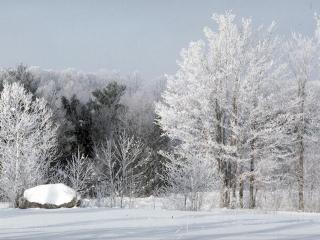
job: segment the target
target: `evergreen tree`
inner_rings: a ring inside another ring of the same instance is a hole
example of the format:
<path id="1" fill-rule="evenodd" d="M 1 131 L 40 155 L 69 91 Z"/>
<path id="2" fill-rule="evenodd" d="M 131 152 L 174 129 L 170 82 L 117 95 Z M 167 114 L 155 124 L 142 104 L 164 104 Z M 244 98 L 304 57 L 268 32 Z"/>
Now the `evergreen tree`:
<path id="1" fill-rule="evenodd" d="M 126 87 L 116 82 L 110 82 L 103 90 L 97 89 L 92 94 L 93 98 L 88 104 L 89 108 L 91 109 L 93 125 L 92 133 L 93 141 L 97 144 L 108 139 L 112 138 L 114 133 L 120 129 L 125 107 L 121 102 L 121 98 L 125 92 Z"/>
<path id="2" fill-rule="evenodd" d="M 12 83 L 17 82 L 22 85 L 27 92 L 32 94 L 35 95 L 37 91 L 39 84 L 39 82 L 35 77 L 28 69 L 29 68 L 25 65 L 21 64 L 14 68 L 5 69 L 1 75 L 0 82 L 0 89 L 2 90 L 4 82 L 5 81 L 9 83 Z"/>
<path id="3" fill-rule="evenodd" d="M 90 110 L 86 104 L 82 104 L 77 98 L 75 94 L 71 99 L 67 99 L 66 97 L 62 97 L 61 101 L 63 110 L 65 111 L 65 118 L 64 123 L 62 127 L 63 131 L 59 137 L 60 141 L 60 145 L 61 159 L 65 161 L 68 159 L 71 159 L 72 155 L 73 154 L 77 153 L 79 147 L 80 153 L 90 158 L 92 157 L 93 152 L 92 129 L 92 119 Z"/>

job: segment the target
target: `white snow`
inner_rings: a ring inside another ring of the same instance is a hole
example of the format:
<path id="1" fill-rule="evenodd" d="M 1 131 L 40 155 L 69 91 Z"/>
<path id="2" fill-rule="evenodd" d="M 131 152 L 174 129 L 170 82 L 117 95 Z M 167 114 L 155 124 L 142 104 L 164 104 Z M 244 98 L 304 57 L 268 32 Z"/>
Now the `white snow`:
<path id="1" fill-rule="evenodd" d="M 73 208 L 75 209 L 56 209 L 52 210 L 42 209 L 29 209 L 25 210 L 15 209 L 0 209 L 0 239 L 12 240 L 17 239 L 50 240 L 63 239 L 112 239 L 123 240 L 127 239 L 146 240 L 172 239 L 205 240 L 221 239 L 226 240 L 250 240 L 279 239 L 283 240 L 296 239 L 320 240 L 320 214 L 280 212 L 272 212 L 266 213 L 257 211 L 241 210 L 227 210 L 219 209 L 208 212 L 192 212 L 144 209 Z"/>
<path id="2" fill-rule="evenodd" d="M 52 204 L 59 205 L 70 202 L 71 200 L 77 196 L 76 191 L 69 187 L 63 184 L 59 183 L 60 184 L 53 184 L 39 185 L 35 187 L 28 189 L 24 191 L 24 198 L 25 198 L 30 202 L 34 202 L 42 204 Z"/>

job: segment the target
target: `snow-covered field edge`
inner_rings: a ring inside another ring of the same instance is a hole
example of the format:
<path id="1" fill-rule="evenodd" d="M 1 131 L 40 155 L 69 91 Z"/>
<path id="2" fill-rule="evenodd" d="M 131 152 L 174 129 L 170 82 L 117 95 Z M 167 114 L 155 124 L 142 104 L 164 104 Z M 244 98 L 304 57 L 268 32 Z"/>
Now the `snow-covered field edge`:
<path id="1" fill-rule="evenodd" d="M 185 211 L 192 210 L 190 200 L 185 201 L 185 196 L 178 194 L 171 194 L 171 195 L 140 197 L 124 197 L 122 200 L 122 208 L 131 209 L 153 209 L 176 210 L 181 210 Z M 278 191 L 274 192 L 262 192 L 257 195 L 257 205 L 255 209 L 249 211 L 266 212 L 296 212 L 296 199 L 291 195 L 295 195 L 293 193 L 289 193 L 282 191 Z M 121 208 L 121 197 L 112 198 L 108 197 L 104 197 L 102 198 L 83 198 L 81 201 L 81 208 Z M 211 211 L 220 208 L 219 201 L 220 199 L 219 192 L 208 192 L 199 194 L 198 205 L 197 211 Z M 310 202 L 307 202 L 306 208 L 304 212 L 320 212 L 320 202 L 314 196 L 314 201 Z M 10 206 L 9 202 L 0 202 L 0 209 L 11 207 Z M 243 209 L 248 209 L 246 200 Z M 247 194 L 246 190 L 244 193 L 245 199 Z M 244 211 L 242 209 L 236 208 L 240 211 Z"/>
<path id="2" fill-rule="evenodd" d="M 180 194 L 170 194 L 172 195 L 159 196 L 139 197 L 133 198 L 125 197 L 123 200 L 123 208 L 138 209 L 155 209 L 178 210 L 193 210 L 191 204 L 190 199 L 185 200 L 184 196 Z M 268 212 L 297 212 L 297 198 L 298 194 L 281 190 L 277 191 L 271 192 L 262 192 L 257 195 L 257 203 L 256 208 L 251 211 Z M 209 211 L 220 208 L 220 197 L 219 192 L 214 192 L 199 193 L 198 206 L 197 211 Z M 88 208 L 96 208 L 100 207 L 113 208 L 120 208 L 121 199 L 119 198 L 112 199 L 107 197 L 108 198 L 92 199 L 87 199 L 89 198 L 82 199 L 81 207 Z M 319 198 L 316 193 L 315 193 L 312 201 L 306 201 L 306 207 L 304 212 L 320 212 L 320 203 Z M 244 199 L 248 199 L 248 192 L 244 190 Z M 244 209 L 248 209 L 248 202 L 244 200 Z M 238 206 L 237 209 L 241 210 Z"/>

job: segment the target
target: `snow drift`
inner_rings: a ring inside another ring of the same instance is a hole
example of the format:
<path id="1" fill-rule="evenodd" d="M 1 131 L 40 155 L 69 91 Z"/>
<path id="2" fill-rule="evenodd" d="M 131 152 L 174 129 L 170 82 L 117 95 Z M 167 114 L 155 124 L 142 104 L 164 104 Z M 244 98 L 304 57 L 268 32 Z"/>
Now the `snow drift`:
<path id="1" fill-rule="evenodd" d="M 19 199 L 19 208 L 55 208 L 66 207 L 70 208 L 76 206 L 77 206 L 78 202 L 77 195 L 76 191 L 69 187 L 63 184 L 59 183 L 60 184 L 53 184 L 41 185 L 25 190 L 23 197 Z"/>

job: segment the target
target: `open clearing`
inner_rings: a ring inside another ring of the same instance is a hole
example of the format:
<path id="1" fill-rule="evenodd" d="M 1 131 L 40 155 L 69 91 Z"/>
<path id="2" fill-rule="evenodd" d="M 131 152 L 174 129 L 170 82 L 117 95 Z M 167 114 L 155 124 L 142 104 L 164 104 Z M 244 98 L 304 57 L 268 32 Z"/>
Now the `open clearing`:
<path id="1" fill-rule="evenodd" d="M 0 209 L 0 239 L 31 239 L 35 240 L 46 239 L 160 239 L 193 239 L 197 240 L 228 239 L 258 240 L 263 239 L 293 239 L 316 240 L 320 239 L 320 214 L 298 213 L 281 212 L 275 213 L 267 213 L 245 210 L 241 211 L 237 210 L 215 210 L 208 212 L 189 212 L 162 210 L 140 209 L 118 209 L 96 208 L 76 208 L 74 209 L 59 209 L 55 210 L 33 209 L 24 210 L 14 209 Z"/>

